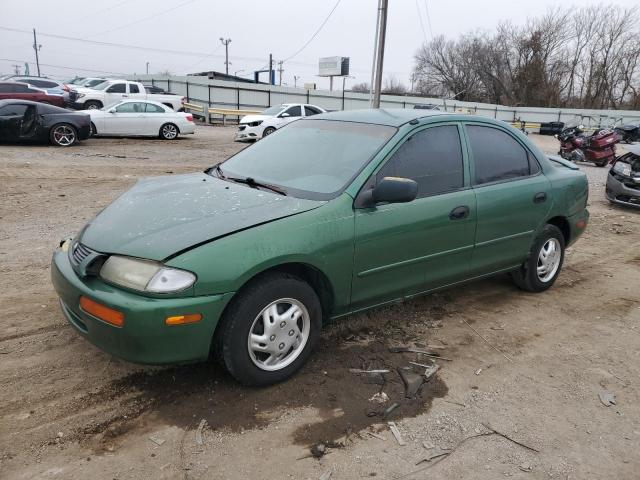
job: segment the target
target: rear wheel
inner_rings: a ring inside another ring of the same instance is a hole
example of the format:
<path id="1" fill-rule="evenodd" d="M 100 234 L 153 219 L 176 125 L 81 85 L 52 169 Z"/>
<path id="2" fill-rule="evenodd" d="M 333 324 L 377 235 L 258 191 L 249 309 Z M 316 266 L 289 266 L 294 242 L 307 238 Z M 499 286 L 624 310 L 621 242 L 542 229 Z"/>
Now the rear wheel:
<path id="1" fill-rule="evenodd" d="M 76 129 L 71 124 L 62 123 L 53 126 L 50 131 L 49 137 L 52 144 L 57 146 L 66 147 L 74 145 L 77 141 L 77 133 Z"/>
<path id="2" fill-rule="evenodd" d="M 172 140 L 178 138 L 179 130 L 177 126 L 171 123 L 167 123 L 162 125 L 160 129 L 159 134 L 160 138 L 167 140 Z"/>
<path id="3" fill-rule="evenodd" d="M 263 132 L 263 138 L 273 133 L 276 129 L 273 127 L 267 127 Z"/>
<path id="4" fill-rule="evenodd" d="M 541 292 L 551 287 L 557 278 L 560 272 L 564 261 L 565 241 L 562 232 L 554 225 L 546 224 L 535 240 L 530 253 L 527 259 L 518 270 L 511 273 L 511 277 L 516 285 L 523 290 L 531 292 Z"/>
<path id="5" fill-rule="evenodd" d="M 598 167 L 605 167 L 608 163 L 608 161 L 604 160 L 606 161 L 595 162 L 595 165 Z"/>
<path id="6" fill-rule="evenodd" d="M 228 371 L 240 382 L 246 385 L 260 386 L 272 384 L 287 379 L 306 362 L 320 333 L 322 321 L 322 311 L 319 299 L 313 289 L 304 281 L 291 275 L 277 272 L 263 275 L 252 282 L 235 298 L 223 317 L 214 347 L 221 348 L 221 357 Z"/>

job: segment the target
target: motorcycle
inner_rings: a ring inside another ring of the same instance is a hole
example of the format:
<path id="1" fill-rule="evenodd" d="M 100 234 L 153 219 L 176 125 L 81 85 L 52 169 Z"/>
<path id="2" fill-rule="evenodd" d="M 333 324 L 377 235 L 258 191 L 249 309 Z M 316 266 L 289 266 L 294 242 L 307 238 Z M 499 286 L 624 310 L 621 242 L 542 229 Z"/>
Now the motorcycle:
<path id="1" fill-rule="evenodd" d="M 604 167 L 609 163 L 615 161 L 615 145 L 619 140 L 618 136 L 614 131 L 607 129 L 597 129 L 591 136 L 584 136 L 584 125 L 567 126 L 560 134 L 555 135 L 560 142 L 560 148 L 559 155 L 563 158 L 575 162 L 592 162 L 599 167 Z"/>
<path id="2" fill-rule="evenodd" d="M 614 129 L 615 133 L 620 137 L 620 142 L 629 143 L 640 141 L 640 124 L 636 125 L 628 124 L 630 125 L 623 125 Z"/>

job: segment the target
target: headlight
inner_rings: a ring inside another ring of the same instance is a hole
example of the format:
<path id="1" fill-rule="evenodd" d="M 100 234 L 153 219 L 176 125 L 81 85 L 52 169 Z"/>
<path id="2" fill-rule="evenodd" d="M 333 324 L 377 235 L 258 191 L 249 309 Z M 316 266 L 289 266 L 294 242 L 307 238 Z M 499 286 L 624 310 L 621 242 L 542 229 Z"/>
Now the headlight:
<path id="1" fill-rule="evenodd" d="M 77 98 L 81 98 L 86 96 L 86 94 L 82 93 L 78 93 L 77 96 Z"/>
<path id="2" fill-rule="evenodd" d="M 260 121 L 256 121 L 248 123 L 249 126 L 251 127 L 255 127 L 260 125 L 260 124 L 264 122 L 261 119 Z"/>
<path id="3" fill-rule="evenodd" d="M 613 167 L 613 171 L 621 175 L 627 176 L 631 176 L 631 165 L 621 161 L 619 161 L 615 163 Z"/>
<path id="4" fill-rule="evenodd" d="M 153 261 L 114 255 L 108 258 L 100 270 L 100 276 L 105 280 L 112 283 L 136 290 L 157 293 L 170 293 L 183 290 L 193 285 L 197 278 L 192 272 L 167 267 L 160 263 Z"/>

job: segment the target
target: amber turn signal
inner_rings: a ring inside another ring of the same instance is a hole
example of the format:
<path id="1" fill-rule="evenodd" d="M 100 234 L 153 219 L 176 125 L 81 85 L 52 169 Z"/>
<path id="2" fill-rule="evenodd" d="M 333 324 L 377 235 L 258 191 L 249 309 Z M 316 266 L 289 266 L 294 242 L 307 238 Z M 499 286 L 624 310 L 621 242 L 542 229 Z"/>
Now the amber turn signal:
<path id="1" fill-rule="evenodd" d="M 122 327 L 124 324 L 124 315 L 123 313 L 105 306 L 86 297 L 82 296 L 80 299 L 80 308 L 87 313 L 105 322 L 118 327 Z"/>
<path id="2" fill-rule="evenodd" d="M 165 320 L 165 324 L 170 326 L 188 324 L 199 322 L 202 318 L 202 315 L 198 313 L 199 314 L 191 314 L 175 316 L 167 317 Z"/>

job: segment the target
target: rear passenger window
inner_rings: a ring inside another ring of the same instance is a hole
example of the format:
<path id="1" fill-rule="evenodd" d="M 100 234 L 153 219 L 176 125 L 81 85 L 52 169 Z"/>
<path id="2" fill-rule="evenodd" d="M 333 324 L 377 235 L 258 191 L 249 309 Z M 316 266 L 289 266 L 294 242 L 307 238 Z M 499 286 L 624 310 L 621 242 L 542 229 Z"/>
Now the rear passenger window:
<path id="1" fill-rule="evenodd" d="M 530 164 L 529 154 L 526 149 L 507 133 L 495 128 L 472 125 L 468 125 L 467 128 L 475 166 L 475 184 L 481 184 L 507 180 L 530 175 L 537 172 L 539 168 L 535 159 L 531 159 L 535 166 L 535 171 Z"/>
<path id="2" fill-rule="evenodd" d="M 378 181 L 385 177 L 398 177 L 412 179 L 418 183 L 418 198 L 460 189 L 464 186 L 463 161 L 461 145 L 457 126 L 450 125 L 428 128 L 413 135 L 401 146 L 379 172 L 376 177 Z"/>
<path id="3" fill-rule="evenodd" d="M 139 89 L 138 85 L 134 84 L 129 84 L 130 93 L 139 93 Z"/>

